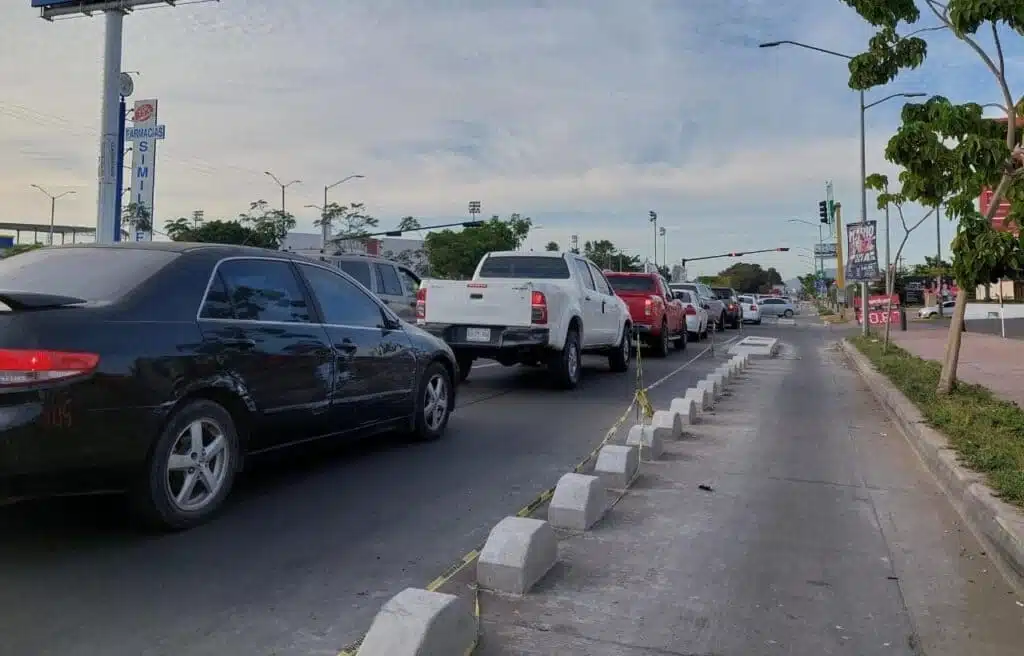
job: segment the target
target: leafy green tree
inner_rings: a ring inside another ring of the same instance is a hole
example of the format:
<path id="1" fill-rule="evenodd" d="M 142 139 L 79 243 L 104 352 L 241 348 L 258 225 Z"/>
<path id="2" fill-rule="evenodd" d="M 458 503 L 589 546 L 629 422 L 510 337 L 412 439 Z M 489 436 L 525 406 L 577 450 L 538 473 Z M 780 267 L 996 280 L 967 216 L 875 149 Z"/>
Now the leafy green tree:
<path id="1" fill-rule="evenodd" d="M 123 208 L 121 222 L 123 235 L 134 239 L 134 236 L 137 231 L 152 232 L 152 216 L 150 210 L 145 204 L 131 202 Z"/>
<path id="2" fill-rule="evenodd" d="M 277 249 L 280 245 L 270 233 L 259 231 L 238 221 L 232 220 L 217 220 L 207 221 L 198 226 L 194 226 L 190 220 L 181 218 L 165 222 L 165 232 L 173 241 L 246 245 L 266 248 Z"/>
<path id="3" fill-rule="evenodd" d="M 937 393 L 948 394 L 955 386 L 967 292 L 982 282 L 994 281 L 1019 261 L 1021 242 L 1009 233 L 993 231 L 991 221 L 1003 197 L 1012 201 L 1010 221 L 1019 226 L 1024 215 L 1024 155 L 1016 127 L 1024 102 L 1015 101 L 1008 84 L 1002 40 L 1007 27 L 1018 34 L 1024 33 L 1024 6 L 1017 0 L 842 0 L 877 30 L 865 52 L 851 59 L 849 85 L 856 90 L 867 90 L 890 83 L 904 70 L 919 68 L 927 58 L 928 44 L 922 35 L 931 32 L 949 32 L 976 56 L 991 76 L 1000 101 L 994 104 L 1007 115 L 1004 122 L 985 119 L 981 103 L 956 104 L 937 95 L 922 104 L 905 104 L 900 127 L 886 147 L 886 158 L 903 169 L 899 194 L 904 200 L 937 209 L 944 203 L 948 216 L 959 223 L 953 243 L 953 274 L 959 286 Z M 973 206 L 984 187 L 994 188 L 992 204 L 984 217 Z M 932 25 L 906 32 L 921 20 L 922 8 Z M 981 35 L 992 44 L 990 53 L 982 44 Z"/>
<path id="4" fill-rule="evenodd" d="M 253 245 L 253 241 L 258 241 L 262 247 L 267 248 L 278 249 L 287 235 L 296 225 L 296 221 L 293 215 L 279 209 L 271 209 L 266 201 L 258 200 L 250 204 L 249 211 L 240 214 L 238 220 L 242 226 L 250 228 L 253 232 L 255 239 L 245 242 L 249 245 Z"/>
<path id="5" fill-rule="evenodd" d="M 506 221 L 495 215 L 478 227 L 467 228 L 457 231 L 449 229 L 430 232 L 426 237 L 424 244 L 432 275 L 440 278 L 465 279 L 471 276 L 480 260 L 486 253 L 494 251 L 508 251 L 518 249 L 526 239 L 532 224 L 532 219 L 513 213 Z"/>
<path id="6" fill-rule="evenodd" d="M 719 272 L 716 277 L 721 285 L 727 285 L 740 293 L 764 293 L 770 291 L 773 285 L 782 284 L 783 280 L 778 271 L 772 267 L 766 270 L 756 263 L 738 262 Z"/>
<path id="7" fill-rule="evenodd" d="M 600 267 L 611 270 L 630 272 L 643 271 L 643 264 L 638 256 L 628 255 L 618 249 L 611 241 L 604 239 L 584 242 L 582 254 Z"/>
<path id="8" fill-rule="evenodd" d="M 420 222 L 412 216 L 406 216 L 401 219 L 397 228 L 398 231 L 405 232 L 414 232 L 422 229 Z"/>
<path id="9" fill-rule="evenodd" d="M 554 241 L 550 241 L 545 245 L 545 250 L 549 252 L 557 252 L 561 250 L 561 249 L 558 243 Z"/>

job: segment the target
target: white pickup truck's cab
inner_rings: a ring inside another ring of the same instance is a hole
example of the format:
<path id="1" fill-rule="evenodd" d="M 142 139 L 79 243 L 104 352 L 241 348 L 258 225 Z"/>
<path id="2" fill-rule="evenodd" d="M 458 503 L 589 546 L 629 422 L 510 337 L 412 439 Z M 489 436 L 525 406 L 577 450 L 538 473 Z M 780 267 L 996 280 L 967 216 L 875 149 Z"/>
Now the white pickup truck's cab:
<path id="1" fill-rule="evenodd" d="M 580 379 L 582 353 L 606 353 L 613 371 L 627 371 L 631 352 L 631 323 L 627 306 L 614 292 L 599 268 L 582 256 L 571 253 L 506 251 L 489 253 L 483 257 L 470 281 L 424 279 L 418 292 L 416 316 L 419 326 L 444 339 L 453 348 L 464 380 L 476 358 L 492 358 L 507 366 L 521 364 L 529 366 L 546 365 L 558 385 L 567 388 L 575 387 Z"/>

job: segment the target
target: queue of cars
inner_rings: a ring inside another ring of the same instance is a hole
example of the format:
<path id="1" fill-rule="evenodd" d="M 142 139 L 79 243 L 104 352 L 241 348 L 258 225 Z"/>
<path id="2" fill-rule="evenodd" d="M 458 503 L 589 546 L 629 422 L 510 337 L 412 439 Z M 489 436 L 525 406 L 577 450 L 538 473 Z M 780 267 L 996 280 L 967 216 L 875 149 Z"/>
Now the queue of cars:
<path id="1" fill-rule="evenodd" d="M 718 326 L 735 325 L 739 300 L 700 283 L 668 283 L 659 274 L 606 272 L 575 253 L 493 252 L 483 257 L 470 281 L 422 279 L 396 262 L 358 255 L 313 259 L 290 253 L 230 245 L 169 242 L 126 242 L 112 245 L 83 244 L 40 249 L 0 259 L 0 500 L 99 491 L 123 492 L 141 518 L 163 529 L 186 529 L 208 520 L 224 505 L 237 474 L 252 456 L 322 439 L 354 439 L 385 432 L 404 432 L 416 441 L 440 438 L 455 408 L 456 391 L 478 358 L 488 358 L 508 366 L 546 367 L 555 386 L 571 390 L 580 382 L 583 354 L 602 354 L 613 373 L 628 371 L 635 337 L 662 358 Z"/>

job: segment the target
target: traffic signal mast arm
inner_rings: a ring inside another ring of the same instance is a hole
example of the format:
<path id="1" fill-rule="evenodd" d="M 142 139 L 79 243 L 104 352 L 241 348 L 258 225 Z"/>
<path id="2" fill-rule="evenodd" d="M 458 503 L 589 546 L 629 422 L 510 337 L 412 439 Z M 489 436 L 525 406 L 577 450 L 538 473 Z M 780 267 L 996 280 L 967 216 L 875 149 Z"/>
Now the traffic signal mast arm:
<path id="1" fill-rule="evenodd" d="M 776 247 L 778 248 L 763 249 L 740 252 L 732 252 L 723 254 L 682 259 L 682 265 L 685 266 L 687 262 L 715 259 L 731 257 L 737 257 L 754 254 L 770 252 L 785 252 L 791 249 L 788 247 Z"/>

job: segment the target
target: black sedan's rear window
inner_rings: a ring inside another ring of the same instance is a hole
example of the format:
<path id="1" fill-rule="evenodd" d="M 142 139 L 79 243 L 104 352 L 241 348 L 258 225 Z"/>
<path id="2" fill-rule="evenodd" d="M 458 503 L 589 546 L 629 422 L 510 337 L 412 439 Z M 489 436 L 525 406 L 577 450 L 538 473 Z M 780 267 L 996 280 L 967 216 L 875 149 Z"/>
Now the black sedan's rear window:
<path id="1" fill-rule="evenodd" d="M 626 276 L 610 274 L 606 274 L 606 277 L 615 292 L 656 292 L 654 280 L 647 276 Z"/>
<path id="2" fill-rule="evenodd" d="M 112 301 L 117 300 L 140 285 L 179 256 L 177 252 L 136 248 L 72 247 L 67 248 L 55 247 L 30 251 L 0 259 L 0 290 L 58 295 L 78 298 L 88 301 Z"/>

